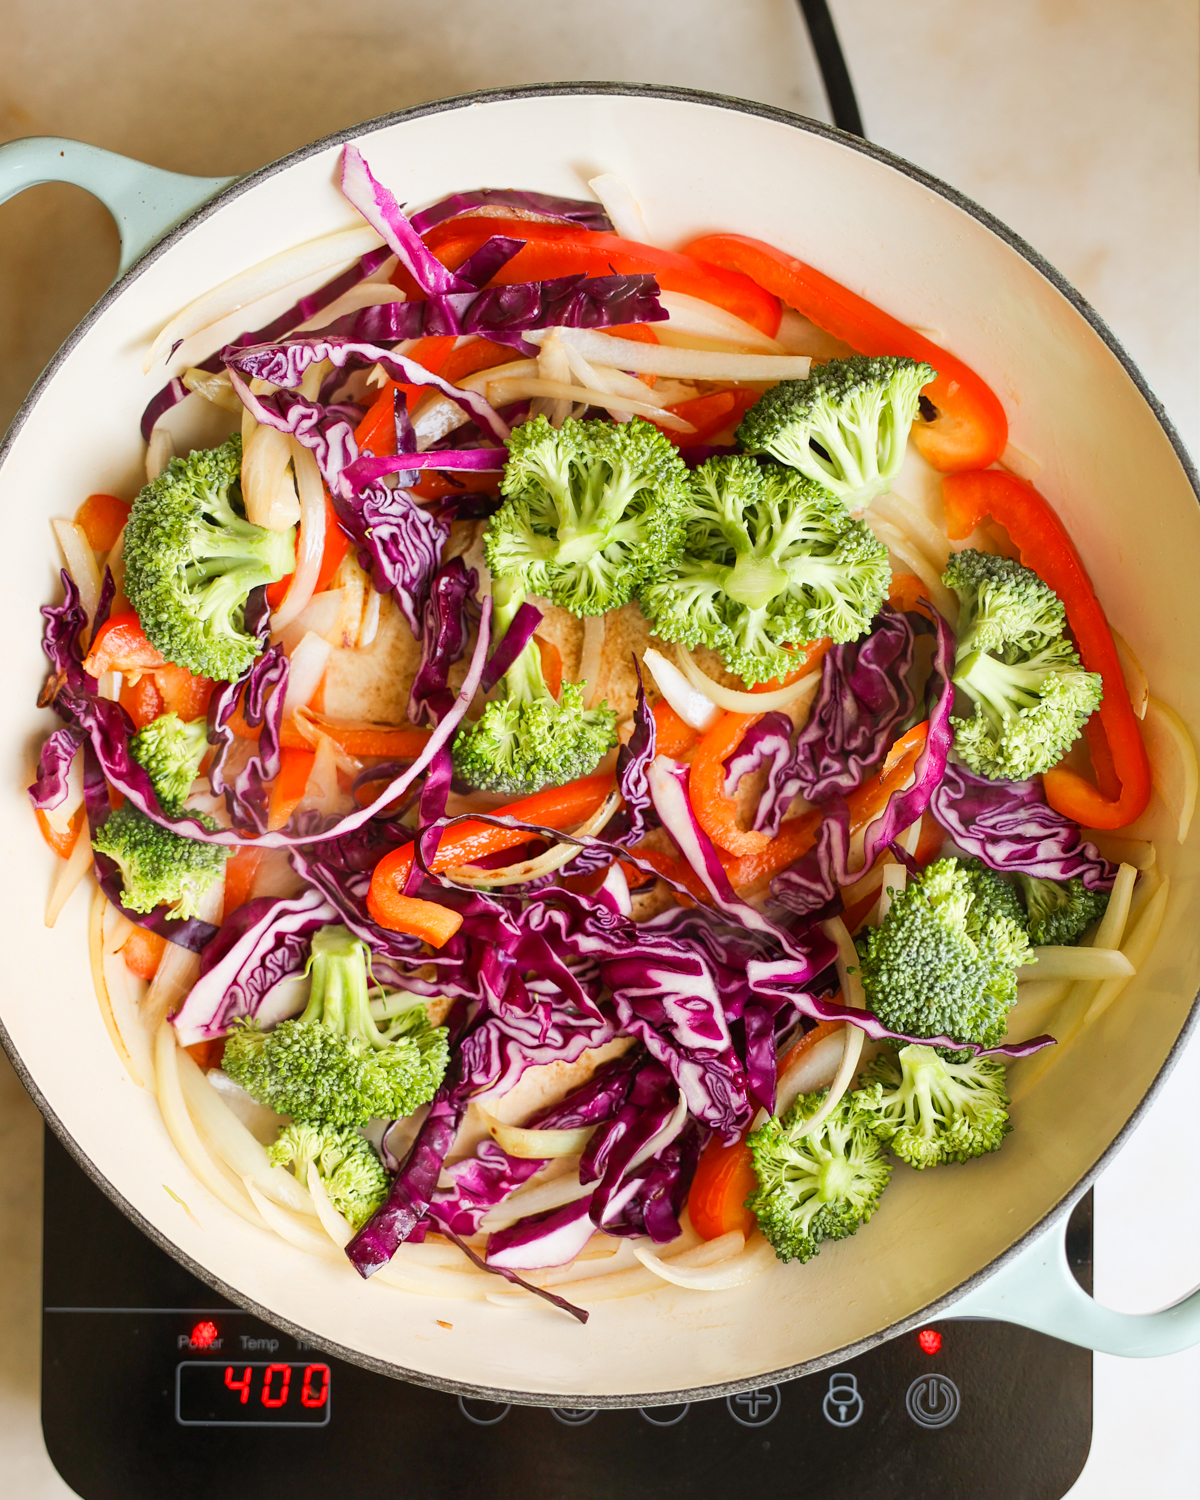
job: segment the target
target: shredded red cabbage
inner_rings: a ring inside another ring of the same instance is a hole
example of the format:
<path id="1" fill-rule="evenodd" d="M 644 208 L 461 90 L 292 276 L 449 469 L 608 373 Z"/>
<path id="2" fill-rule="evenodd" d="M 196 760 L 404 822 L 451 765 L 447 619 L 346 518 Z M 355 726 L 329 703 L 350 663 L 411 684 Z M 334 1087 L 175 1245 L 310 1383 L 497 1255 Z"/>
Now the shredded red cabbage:
<path id="1" fill-rule="evenodd" d="M 993 781 L 975 776 L 966 766 L 952 762 L 933 795 L 929 809 L 962 851 L 977 857 L 991 869 L 1004 873 L 1022 872 L 1036 878 L 1065 882 L 1078 877 L 1088 890 L 1111 890 L 1117 868 L 1103 857 L 1094 845 L 1083 841 L 1079 826 L 1047 804 L 1040 779 L 1021 782 Z"/>
<path id="2" fill-rule="evenodd" d="M 482 691 L 489 692 L 511 668 L 529 643 L 543 619 L 542 611 L 528 601 L 524 601 L 515 614 L 505 634 L 497 644 L 485 668 L 481 682 Z"/>
<path id="3" fill-rule="evenodd" d="M 758 802 L 753 827 L 771 837 L 777 834 L 785 813 L 799 790 L 799 779 L 795 770 L 791 743 L 792 721 L 786 713 L 774 710 L 750 727 L 736 750 L 725 762 L 726 779 L 724 788 L 726 796 L 732 797 L 744 776 L 767 769 L 767 781 Z"/>

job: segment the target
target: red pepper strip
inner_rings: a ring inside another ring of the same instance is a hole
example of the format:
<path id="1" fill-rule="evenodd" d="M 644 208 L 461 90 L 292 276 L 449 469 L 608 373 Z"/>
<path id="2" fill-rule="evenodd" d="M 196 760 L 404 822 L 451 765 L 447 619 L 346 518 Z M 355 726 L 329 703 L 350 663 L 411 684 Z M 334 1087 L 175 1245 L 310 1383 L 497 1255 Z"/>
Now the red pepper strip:
<path id="1" fill-rule="evenodd" d="M 763 715 L 726 712 L 705 733 L 692 760 L 688 783 L 688 791 L 693 810 L 702 828 L 719 847 L 736 856 L 751 856 L 758 854 L 768 846 L 770 839 L 766 833 L 740 828 L 737 819 L 737 800 L 725 793 L 725 762 L 737 749 L 745 735 Z"/>
<path id="2" fill-rule="evenodd" d="M 615 784 L 612 772 L 583 778 L 562 787 L 546 789 L 520 801 L 497 809 L 494 814 L 564 830 L 582 823 L 596 811 Z M 528 832 L 468 821 L 444 832 L 429 866 L 435 872 L 468 863 L 502 849 L 510 849 L 529 842 Z M 377 923 L 392 930 L 410 930 L 397 924 L 411 920 L 407 907 L 399 905 L 414 859 L 413 845 L 409 843 L 390 852 L 375 866 L 367 899 L 369 913 Z"/>
<path id="3" fill-rule="evenodd" d="M 302 799 L 315 761 L 315 753 L 308 749 L 298 749 L 283 747 L 280 754 L 280 771 L 271 785 L 268 809 L 268 829 L 276 830 L 284 827 Z"/>
<path id="4" fill-rule="evenodd" d="M 107 552 L 112 549 L 128 519 L 131 509 L 131 503 L 105 493 L 97 493 L 88 496 L 77 512 L 74 523 L 82 528 L 90 546 L 97 552 Z"/>
<path id="5" fill-rule="evenodd" d="M 493 234 L 524 240 L 526 245 L 490 281 L 491 286 L 552 279 L 580 272 L 593 276 L 648 274 L 655 276 L 662 290 L 690 295 L 726 309 L 773 338 L 782 317 L 778 299 L 748 276 L 710 264 L 701 264 L 689 255 L 647 246 L 612 234 L 548 223 L 466 215 L 435 225 L 424 238 L 427 246 L 443 264 L 455 270 Z M 409 296 L 422 296 L 401 267 L 391 278 Z"/>
<path id="6" fill-rule="evenodd" d="M 677 446 L 694 446 L 706 444 L 723 432 L 738 425 L 748 409 L 758 398 L 759 392 L 755 390 L 731 390 L 710 393 L 672 406 L 667 410 L 689 422 L 695 428 L 694 432 L 684 433 L 660 427 L 664 435 Z"/>
<path id="7" fill-rule="evenodd" d="M 166 665 L 165 659 L 149 641 L 135 612 L 129 611 L 111 617 L 100 630 L 83 664 L 86 672 L 93 676 L 98 677 L 109 671 L 144 672 Z"/>
<path id="8" fill-rule="evenodd" d="M 699 733 L 679 715 L 665 699 L 660 699 L 653 709 L 656 726 L 656 752 L 677 759 L 694 745 Z"/>
<path id="9" fill-rule="evenodd" d="M 137 683 L 123 682 L 119 698 L 121 705 L 131 717 L 136 729 L 141 730 L 160 716 L 166 711 L 165 702 L 153 672 L 139 676 Z"/>
<path id="10" fill-rule="evenodd" d="M 1109 626 L 1075 546 L 1057 514 L 1032 486 L 1004 472 L 986 471 L 949 476 L 944 483 L 946 521 L 950 540 L 963 540 L 988 516 L 1005 528 L 1019 551 L 1021 563 L 1035 571 L 1063 602 L 1068 623 L 1085 668 L 1102 677 L 1103 699 L 1086 730 L 1099 782 L 1113 793 L 1109 796 L 1063 765 L 1046 772 L 1043 785 L 1050 806 L 1085 827 L 1112 830 L 1132 823 L 1148 805 L 1152 789 L 1150 766 Z"/>
<path id="11" fill-rule="evenodd" d="M 394 393 L 397 389 L 404 393 L 410 415 L 421 396 L 427 394 L 427 388 L 388 380 L 356 429 L 355 439 L 360 451 L 368 449 L 377 457 L 393 455 L 396 451 Z M 408 352 L 406 357 L 422 365 L 435 374 L 441 374 L 453 351 L 456 336 L 438 336 L 419 339 Z M 463 378 L 458 375 L 446 378 Z"/>
<path id="12" fill-rule="evenodd" d="M 916 421 L 911 433 L 919 449 L 935 469 L 946 472 L 986 467 L 999 458 L 1007 443 L 1007 418 L 995 393 L 967 365 L 828 276 L 764 242 L 737 235 L 713 235 L 692 242 L 683 253 L 698 260 L 746 273 L 785 303 L 861 354 L 903 356 L 927 362 L 939 373 L 924 393 L 939 412 L 936 421 Z"/>

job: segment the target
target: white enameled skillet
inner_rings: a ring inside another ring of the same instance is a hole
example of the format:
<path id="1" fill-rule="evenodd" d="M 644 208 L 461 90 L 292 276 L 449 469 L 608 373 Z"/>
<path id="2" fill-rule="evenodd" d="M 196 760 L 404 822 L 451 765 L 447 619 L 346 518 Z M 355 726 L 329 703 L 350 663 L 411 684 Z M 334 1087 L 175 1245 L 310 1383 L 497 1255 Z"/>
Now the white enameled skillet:
<path id="1" fill-rule="evenodd" d="M 701 1399 L 789 1377 L 835 1362 L 938 1313 L 1003 1316 L 1112 1353 L 1153 1355 L 1200 1339 L 1200 1307 L 1192 1300 L 1142 1319 L 1097 1308 L 1071 1281 L 1060 1241 L 1067 1211 L 1132 1129 L 1194 1027 L 1200 972 L 1200 836 L 1173 843 L 1164 813 L 1153 830 L 1173 894 L 1155 953 L 1123 996 L 1028 1094 L 1002 1152 L 962 1168 L 899 1173 L 870 1226 L 803 1267 L 778 1265 L 740 1290 L 706 1294 L 675 1289 L 597 1305 L 586 1328 L 531 1299 L 507 1311 L 482 1301 L 445 1303 L 362 1282 L 349 1268 L 312 1258 L 232 1215 L 193 1180 L 168 1139 L 153 1096 L 131 1084 L 109 1042 L 91 990 L 84 896 L 76 895 L 54 932 L 42 926 L 51 863 L 24 793 L 32 751 L 51 724 L 34 706 L 44 675 L 37 610 L 58 588 L 49 517 L 70 515 L 90 491 L 135 492 L 145 468 L 137 418 L 163 377 L 141 371 L 146 344 L 171 315 L 201 292 L 282 249 L 355 222 L 334 174 L 342 142 L 359 140 L 378 176 L 411 205 L 488 183 L 578 196 L 585 178 L 607 169 L 630 181 L 662 245 L 717 231 L 743 232 L 785 248 L 929 334 L 975 368 L 1004 400 L 1015 446 L 1041 464 L 1036 483 L 1064 517 L 1114 624 L 1138 654 L 1157 696 L 1200 725 L 1195 643 L 1200 639 L 1200 521 L 1196 475 L 1161 408 L 1116 340 L 1082 299 L 1019 238 L 951 189 L 873 146 L 807 119 L 721 96 L 619 85 L 563 85 L 483 94 L 421 106 L 314 144 L 242 180 L 180 178 L 71 141 L 31 140 L 0 146 L 0 201 L 37 182 L 66 179 L 93 190 L 112 210 L 123 235 L 122 273 L 42 375 L 0 449 L 0 495 L 11 563 L 0 606 L 8 663 L 0 762 L 8 768 L 0 804 L 6 975 L 0 991 L 0 1039 L 46 1118 L 88 1173 L 145 1232 L 225 1296 L 323 1348 L 393 1376 L 518 1402 L 598 1406 Z"/>

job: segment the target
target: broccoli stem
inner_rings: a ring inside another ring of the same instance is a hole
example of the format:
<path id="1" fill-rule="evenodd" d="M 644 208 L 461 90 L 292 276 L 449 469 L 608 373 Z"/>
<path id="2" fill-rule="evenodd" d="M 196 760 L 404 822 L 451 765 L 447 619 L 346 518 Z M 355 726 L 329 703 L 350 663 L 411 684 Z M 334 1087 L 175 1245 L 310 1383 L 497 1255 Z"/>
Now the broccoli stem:
<path id="1" fill-rule="evenodd" d="M 341 1035 L 358 1039 L 378 1049 L 389 1046 L 388 1041 L 378 1030 L 369 1008 L 368 961 L 366 946 L 344 927 L 331 926 L 320 929 L 313 939 L 310 958 L 311 986 L 308 1004 L 299 1020 L 308 1023 L 320 1022 Z"/>

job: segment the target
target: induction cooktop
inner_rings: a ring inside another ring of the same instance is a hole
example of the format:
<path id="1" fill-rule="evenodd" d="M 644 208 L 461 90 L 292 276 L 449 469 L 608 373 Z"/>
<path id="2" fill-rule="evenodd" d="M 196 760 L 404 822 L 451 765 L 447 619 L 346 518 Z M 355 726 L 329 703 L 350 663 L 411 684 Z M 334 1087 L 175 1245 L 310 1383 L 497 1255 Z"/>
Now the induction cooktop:
<path id="1" fill-rule="evenodd" d="M 42 1422 L 50 1459 L 82 1500 L 203 1500 L 236 1493 L 301 1500 L 386 1495 L 392 1500 L 566 1500 L 718 1500 L 755 1494 L 864 1500 L 1060 1500 L 1082 1470 L 1091 1442 L 1092 1354 L 1019 1327 L 987 1321 L 942 1320 L 800 1379 L 717 1400 L 617 1410 L 529 1407 L 462 1397 L 387 1378 L 329 1356 L 228 1303 L 153 1244 L 109 1202 L 46 1131 Z M 1091 1292 L 1091 1193 L 1075 1208 L 1068 1235 L 1069 1258 L 1081 1285 Z"/>

